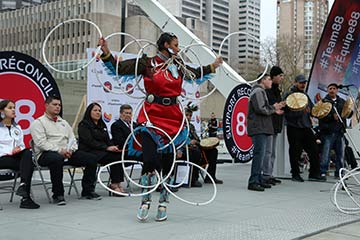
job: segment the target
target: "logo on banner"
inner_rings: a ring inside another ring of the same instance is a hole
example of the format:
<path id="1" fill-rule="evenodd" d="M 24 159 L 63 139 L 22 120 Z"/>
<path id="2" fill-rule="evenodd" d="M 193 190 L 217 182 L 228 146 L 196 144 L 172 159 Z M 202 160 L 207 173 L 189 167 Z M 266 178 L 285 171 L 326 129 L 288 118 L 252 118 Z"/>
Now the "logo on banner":
<path id="1" fill-rule="evenodd" d="M 16 108 L 16 122 L 18 122 L 23 130 L 24 134 L 24 141 L 27 147 L 31 137 L 29 128 L 32 121 L 37 118 L 43 115 L 45 110 L 44 102 L 46 97 L 55 95 L 60 97 L 60 92 L 54 79 L 48 70 L 38 61 L 30 56 L 14 51 L 5 51 L 0 53 L 0 80 L 1 84 L 0 93 L 0 99 L 9 99 L 15 102 Z"/>
<path id="2" fill-rule="evenodd" d="M 107 91 L 107 93 L 111 91 L 112 89 L 112 84 L 108 81 L 107 80 L 104 84 L 104 88 L 103 88 L 106 93 Z"/>
<path id="3" fill-rule="evenodd" d="M 224 138 L 226 146 L 230 154 L 235 160 L 237 162 L 242 162 L 244 163 L 250 161 L 253 157 L 253 146 L 251 138 L 247 134 L 247 128 L 246 130 L 247 122 L 247 113 L 248 107 L 249 95 L 251 91 L 251 86 L 247 84 L 241 84 L 234 88 L 231 92 L 229 96 L 226 101 L 225 106 L 223 118 L 223 126 Z"/>
<path id="4" fill-rule="evenodd" d="M 130 95 L 134 93 L 134 89 L 131 88 L 135 87 L 130 83 L 129 82 L 126 86 L 126 91 L 129 91 L 128 94 L 130 94 Z M 130 91 L 129 90 L 129 89 L 133 89 Z"/>
<path id="5" fill-rule="evenodd" d="M 106 123 L 110 122 L 112 118 L 112 114 L 110 113 L 106 113 L 105 111 L 104 116 L 104 118 L 103 118 Z"/>

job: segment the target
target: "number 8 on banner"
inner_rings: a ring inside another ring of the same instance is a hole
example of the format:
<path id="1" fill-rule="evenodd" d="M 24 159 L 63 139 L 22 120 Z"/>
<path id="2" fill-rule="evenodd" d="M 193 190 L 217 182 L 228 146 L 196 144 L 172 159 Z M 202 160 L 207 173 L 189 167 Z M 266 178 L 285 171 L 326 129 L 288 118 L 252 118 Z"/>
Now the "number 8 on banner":
<path id="1" fill-rule="evenodd" d="M 247 162 L 251 160 L 253 156 L 253 146 L 251 138 L 247 134 L 247 120 L 247 111 L 248 107 L 249 95 L 251 90 L 251 86 L 247 84 L 242 84 L 234 88 L 230 94 L 226 101 L 223 118 L 223 126 L 224 138 L 226 146 L 230 154 L 235 160 L 237 162 Z"/>

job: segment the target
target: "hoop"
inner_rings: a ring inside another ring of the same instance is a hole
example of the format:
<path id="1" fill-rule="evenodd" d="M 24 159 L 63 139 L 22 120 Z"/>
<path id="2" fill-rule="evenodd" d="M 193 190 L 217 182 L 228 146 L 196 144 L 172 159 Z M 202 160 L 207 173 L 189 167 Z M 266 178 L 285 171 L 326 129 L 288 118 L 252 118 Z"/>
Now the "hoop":
<path id="1" fill-rule="evenodd" d="M 176 149 L 174 144 L 172 141 L 173 153 L 173 162 L 168 174 L 167 174 L 165 178 L 162 178 L 162 174 L 160 172 L 161 176 L 161 180 L 160 182 L 160 177 L 157 184 L 149 186 L 145 186 L 137 183 L 130 178 L 126 171 L 124 171 L 124 175 L 128 178 L 130 182 L 137 186 L 141 188 L 151 188 L 155 187 L 156 188 L 161 184 L 162 184 L 170 177 L 175 165 L 176 155 Z M 123 146 L 122 157 L 122 161 L 124 161 L 125 153 L 124 149 L 126 145 L 127 145 L 129 140 L 132 135 L 133 134 L 129 134 L 129 135 L 126 139 Z M 167 137 L 171 140 L 171 138 L 165 131 L 160 128 L 153 126 L 149 126 L 147 127 L 153 128 L 162 132 Z M 125 170 L 125 166 L 123 162 L 123 167 Z M 135 136 L 134 139 L 136 139 Z"/>
<path id="2" fill-rule="evenodd" d="M 185 52 L 185 51 L 189 50 L 192 52 L 199 61 L 199 64 L 200 62 L 200 60 L 199 59 L 194 52 L 195 51 L 190 50 L 191 46 L 192 47 L 199 46 L 204 47 L 208 49 L 214 54 L 214 55 L 216 59 L 216 55 L 217 56 L 214 50 L 208 46 L 204 44 L 200 43 L 195 43 L 188 45 L 183 48 L 178 54 L 178 55 L 181 59 L 181 61 L 185 63 L 184 59 L 182 58 L 181 53 Z M 204 99 L 208 97 L 216 91 L 216 90 L 215 86 L 210 92 L 205 95 L 198 98 L 193 98 L 185 96 L 182 97 L 185 97 L 186 99 L 193 100 L 200 100 Z M 201 63 L 200 65 L 201 77 L 200 79 L 203 79 L 203 69 Z M 186 66 L 184 63 L 184 67 L 186 70 Z"/>
<path id="3" fill-rule="evenodd" d="M 221 56 L 221 54 L 222 48 L 226 40 L 232 36 L 236 34 L 243 35 L 245 35 L 251 38 L 260 44 L 258 45 L 262 47 L 263 47 L 260 40 L 254 36 L 246 32 L 241 31 L 237 31 L 232 33 L 231 33 L 226 36 L 221 43 L 219 49 L 219 53 L 217 54 Z M 265 55 L 265 60 L 266 64 L 265 68 L 263 72 L 257 79 L 249 81 L 245 81 L 249 84 L 253 83 L 259 80 L 265 75 L 267 71 L 269 66 L 269 62 L 266 56 Z M 220 66 L 225 73 L 227 75 L 236 82 L 242 83 L 244 82 L 240 82 L 237 78 L 230 77 L 232 76 L 227 72 L 223 66 Z"/>
<path id="4" fill-rule="evenodd" d="M 138 163 L 142 164 L 138 161 L 132 160 L 120 160 L 122 161 L 118 161 L 110 163 L 104 166 L 100 167 L 98 174 L 98 181 L 102 187 L 103 187 L 107 190 L 115 194 L 123 196 L 130 196 L 128 197 L 135 196 L 143 196 L 147 194 L 149 194 L 155 191 L 156 189 L 160 184 L 160 178 L 159 174 L 155 169 L 155 173 L 158 178 L 158 182 L 154 185 L 154 188 L 147 192 L 141 193 L 140 194 L 126 193 L 117 192 L 107 186 L 101 181 L 101 177 L 100 176 L 102 171 L 107 168 L 113 165 L 121 163 L 124 167 L 124 163 Z M 125 171 L 124 169 L 124 173 L 128 173 Z M 130 178 L 129 179 L 130 181 Z"/>
<path id="5" fill-rule="evenodd" d="M 198 165 L 194 163 L 185 161 L 183 160 L 176 160 L 175 163 L 184 163 L 192 165 L 198 168 L 204 172 L 211 181 L 213 185 L 214 189 L 214 192 L 210 200 L 209 200 L 205 202 L 201 202 L 199 203 L 188 201 L 178 196 L 169 189 L 168 186 L 172 187 L 173 185 L 165 183 L 163 185 L 170 194 L 179 200 L 185 203 L 187 203 L 191 205 L 200 206 L 206 205 L 212 202 L 215 198 L 217 194 L 217 188 L 214 180 L 208 172 L 204 169 Z"/>
<path id="6" fill-rule="evenodd" d="M 65 24 L 70 22 L 79 21 L 86 22 L 94 26 L 97 31 L 98 32 L 100 37 L 102 37 L 102 33 L 99 27 L 94 23 L 93 22 L 86 19 L 69 19 L 71 20 L 66 20 L 62 22 L 57 25 L 49 32 L 44 41 L 42 47 L 42 53 L 43 59 L 45 63 L 48 67 L 57 72 L 64 73 L 74 73 L 82 70 L 86 68 L 92 62 L 96 59 L 96 57 L 100 52 L 100 46 L 98 47 L 97 48 L 93 58 L 90 59 L 87 63 L 80 67 L 76 69 L 67 71 L 58 69 L 54 67 L 49 63 L 45 54 L 45 50 L 46 44 L 51 35 L 56 29 Z"/>

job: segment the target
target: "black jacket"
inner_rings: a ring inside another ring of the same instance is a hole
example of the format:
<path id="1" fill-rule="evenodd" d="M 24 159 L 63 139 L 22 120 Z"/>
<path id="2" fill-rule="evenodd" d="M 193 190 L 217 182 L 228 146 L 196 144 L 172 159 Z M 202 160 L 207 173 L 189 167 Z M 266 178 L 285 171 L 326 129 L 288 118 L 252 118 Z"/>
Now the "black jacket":
<path id="1" fill-rule="evenodd" d="M 301 91 L 297 88 L 294 85 L 290 90 L 290 92 L 286 95 L 284 99 L 292 93 L 296 92 L 300 92 L 305 94 L 307 96 L 308 100 L 308 105 L 307 107 L 309 108 L 310 112 L 306 112 L 305 110 L 299 111 L 294 111 L 290 109 L 290 108 L 286 106 L 285 109 L 285 113 L 286 125 L 297 128 L 312 128 L 312 124 L 310 116 L 311 116 L 310 113 L 313 106 L 313 104 L 311 100 L 307 94 Z"/>
<path id="2" fill-rule="evenodd" d="M 119 149 L 122 149 L 125 142 L 127 138 L 130 134 L 131 133 L 131 129 L 120 119 L 116 120 L 111 126 L 112 142 L 113 140 L 114 145 L 117 145 Z"/>
<path id="3" fill-rule="evenodd" d="M 91 121 L 86 120 L 82 120 L 79 124 L 78 128 L 79 142 L 79 150 L 87 151 L 88 152 L 97 153 L 105 151 L 107 147 L 113 145 L 110 140 L 110 138 L 105 124 L 104 126 L 101 125 L 95 125 L 95 123 Z"/>
<path id="4" fill-rule="evenodd" d="M 342 124 L 340 120 L 338 121 L 334 118 L 334 114 L 337 114 L 334 108 L 335 106 L 340 116 L 345 103 L 345 100 L 337 96 L 335 101 L 333 101 L 329 95 L 326 95 L 323 101 L 331 103 L 333 107 L 332 108 L 331 112 L 325 117 L 319 120 L 319 129 L 321 134 L 328 134 L 333 133 L 344 132 L 345 129 L 343 124 Z M 346 123 L 346 119 L 342 119 L 343 122 Z"/>
<path id="5" fill-rule="evenodd" d="M 279 90 L 279 85 L 273 83 L 271 89 L 265 89 L 268 99 L 270 105 L 273 105 L 282 101 L 281 92 L 280 88 Z M 272 115 L 272 121 L 274 130 L 274 134 L 277 134 L 281 132 L 282 131 L 283 123 L 283 115 L 273 114 Z"/>

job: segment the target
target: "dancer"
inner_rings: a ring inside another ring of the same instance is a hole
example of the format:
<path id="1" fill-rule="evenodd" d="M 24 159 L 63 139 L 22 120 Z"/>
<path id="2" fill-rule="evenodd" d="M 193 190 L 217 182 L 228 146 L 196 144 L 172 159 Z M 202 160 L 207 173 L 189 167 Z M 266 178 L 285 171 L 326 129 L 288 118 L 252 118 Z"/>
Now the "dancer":
<path id="1" fill-rule="evenodd" d="M 194 69 L 184 65 L 184 63 L 176 58 L 177 53 L 180 52 L 178 38 L 172 33 L 164 32 L 157 41 L 158 53 L 153 57 L 148 57 L 145 55 L 140 58 L 137 70 L 137 74 L 143 75 L 145 89 L 147 93 L 146 99 L 138 115 L 137 123 L 139 126 L 136 131 L 140 135 L 142 148 L 136 148 L 132 147 L 134 141 L 129 141 L 129 154 L 139 154 L 142 150 L 144 158 L 144 162 L 141 180 L 141 185 L 153 185 L 155 182 L 155 170 L 167 174 L 169 164 L 159 159 L 158 150 L 170 141 L 161 131 L 156 130 L 150 126 L 158 127 L 167 133 L 172 139 L 177 135 L 179 136 L 174 140 L 175 145 L 179 144 L 186 139 L 186 132 L 181 128 L 183 121 L 183 117 L 177 97 L 181 94 L 183 79 L 198 78 L 201 76 L 201 68 Z M 99 43 L 103 52 L 101 57 L 104 63 L 110 70 L 115 71 L 116 65 L 116 61 L 110 51 L 104 38 L 100 38 Z M 167 215 L 166 211 L 168 200 L 168 192 L 163 187 L 160 194 L 159 204 L 156 219 L 158 221 L 163 221 L 167 219 Z M 147 219 L 151 201 L 151 194 L 145 194 L 142 198 L 140 207 L 138 211 L 137 217 L 141 222 Z M 117 71 L 120 75 L 135 74 L 136 59 L 120 61 Z M 214 73 L 216 68 L 222 63 L 222 58 L 218 57 L 213 63 L 202 68 L 203 74 Z M 149 190 L 143 187 L 142 191 L 145 193 Z M 176 134 L 181 130 L 180 134 Z"/>

